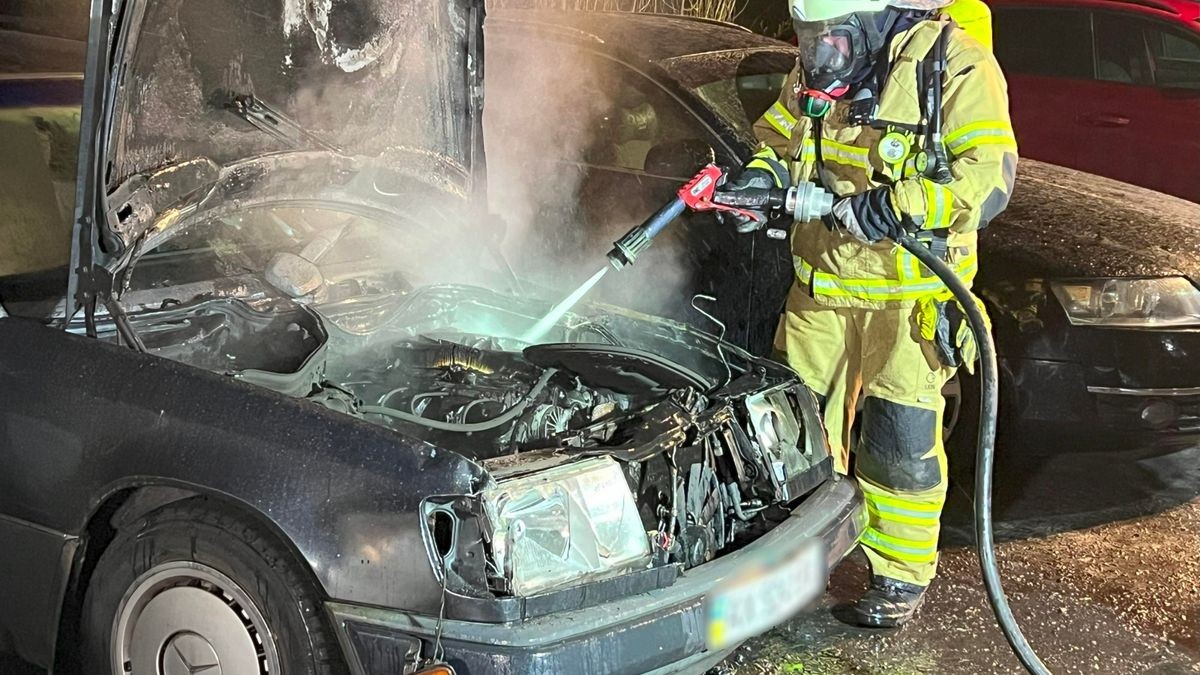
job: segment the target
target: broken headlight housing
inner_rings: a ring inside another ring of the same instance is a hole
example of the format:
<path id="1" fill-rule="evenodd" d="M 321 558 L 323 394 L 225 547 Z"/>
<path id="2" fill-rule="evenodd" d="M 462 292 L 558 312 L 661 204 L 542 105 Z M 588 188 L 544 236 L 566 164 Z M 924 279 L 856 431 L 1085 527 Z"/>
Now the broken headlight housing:
<path id="1" fill-rule="evenodd" d="M 490 533 L 493 573 L 505 590 L 519 596 L 528 596 L 565 586 L 616 575 L 648 565 L 651 557 L 650 542 L 630 489 L 618 463 L 608 456 L 583 461 L 503 481 L 483 492 L 482 499 Z"/>
<path id="2" fill-rule="evenodd" d="M 764 459 L 770 467 L 772 480 L 776 487 L 778 499 L 787 502 L 801 495 L 796 492 L 795 480 L 828 456 L 823 452 L 813 452 L 806 444 L 803 422 L 794 398 L 801 394 L 789 386 L 755 394 L 747 397 L 745 405 L 749 420 L 748 434 L 764 455 Z"/>
<path id="3" fill-rule="evenodd" d="M 1117 278 L 1076 281 L 1051 282 L 1052 288 L 1072 324 L 1132 328 L 1159 328 L 1193 326 L 1200 325 L 1200 292 L 1188 279 L 1181 277 L 1122 279 Z"/>

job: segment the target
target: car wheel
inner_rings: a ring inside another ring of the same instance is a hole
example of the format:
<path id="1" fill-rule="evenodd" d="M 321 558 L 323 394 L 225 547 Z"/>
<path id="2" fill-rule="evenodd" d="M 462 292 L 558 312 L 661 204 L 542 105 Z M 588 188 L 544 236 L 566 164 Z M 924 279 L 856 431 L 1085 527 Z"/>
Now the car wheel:
<path id="1" fill-rule="evenodd" d="M 228 507 L 198 498 L 160 508 L 119 533 L 99 559 L 86 592 L 81 619 L 83 672 L 146 673 L 169 675 L 211 672 L 247 674 L 330 675 L 344 672 L 344 663 L 314 584 L 296 565 L 293 557 L 275 538 Z"/>

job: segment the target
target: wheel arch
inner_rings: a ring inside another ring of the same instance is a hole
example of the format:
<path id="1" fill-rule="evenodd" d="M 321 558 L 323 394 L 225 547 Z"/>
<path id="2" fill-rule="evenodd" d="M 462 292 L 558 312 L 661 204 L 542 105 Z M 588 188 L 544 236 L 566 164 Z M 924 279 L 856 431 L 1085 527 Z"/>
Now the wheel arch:
<path id="1" fill-rule="evenodd" d="M 234 510 L 259 526 L 289 552 L 300 570 L 320 590 L 321 585 L 295 544 L 270 517 L 237 497 L 199 485 L 166 479 L 154 482 L 142 481 L 135 485 L 113 486 L 97 504 L 81 528 L 82 545 L 78 547 L 69 569 L 69 574 L 60 605 L 54 638 L 52 673 L 78 674 L 86 672 L 79 660 L 80 617 L 85 595 L 98 560 L 120 531 L 134 526 L 143 517 L 162 507 L 195 498 L 204 498 Z"/>

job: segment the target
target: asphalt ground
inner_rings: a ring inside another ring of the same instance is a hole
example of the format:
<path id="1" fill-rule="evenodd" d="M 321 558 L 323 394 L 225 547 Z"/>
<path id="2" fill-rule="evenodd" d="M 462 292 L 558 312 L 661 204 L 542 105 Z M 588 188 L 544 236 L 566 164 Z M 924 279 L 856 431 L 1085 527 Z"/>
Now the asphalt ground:
<path id="1" fill-rule="evenodd" d="M 1200 445 L 1142 460 L 1143 451 L 1091 449 L 1092 442 L 1082 439 L 1003 442 L 998 455 L 995 496 L 1000 568 L 1015 612 L 1028 637 L 1054 673 L 1149 673 L 1165 675 L 1200 673 Z M 954 488 L 946 511 L 940 572 L 918 617 L 897 631 L 873 631 L 851 627 L 837 618 L 866 586 L 866 558 L 857 552 L 836 569 L 820 606 L 740 648 L 721 670 L 736 675 L 760 675 L 770 673 L 905 675 L 931 673 L 1013 673 L 1021 671 L 996 625 L 979 578 L 978 559 L 972 545 L 971 504 L 967 489 Z M 38 675 L 41 671 L 0 655 L 0 675 Z"/>
<path id="2" fill-rule="evenodd" d="M 995 493 L 999 564 L 1013 609 L 1029 640 L 1054 673 L 1200 673 L 1200 445 L 1144 459 L 1132 450 L 1093 450 L 1091 440 L 1076 438 L 1004 443 L 999 450 Z M 722 670 L 738 675 L 855 673 L 898 675 L 925 673 L 1022 673 L 997 626 L 982 585 L 972 531 L 971 503 L 967 489 L 953 489 L 945 518 L 939 574 L 917 618 L 897 631 L 858 629 L 837 619 L 867 585 L 866 557 L 856 553 L 835 570 L 820 606 L 740 648 Z"/>

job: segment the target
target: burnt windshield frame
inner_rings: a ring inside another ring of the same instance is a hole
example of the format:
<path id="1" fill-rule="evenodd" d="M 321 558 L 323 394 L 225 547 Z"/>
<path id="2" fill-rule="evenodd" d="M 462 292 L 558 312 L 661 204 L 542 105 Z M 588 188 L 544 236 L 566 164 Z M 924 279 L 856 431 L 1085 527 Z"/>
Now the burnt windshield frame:
<path id="1" fill-rule="evenodd" d="M 123 3 L 119 0 L 92 0 L 84 78 L 84 94 L 81 110 L 74 232 L 67 291 L 67 297 L 73 300 L 74 306 L 66 311 L 61 326 L 65 331 L 80 308 L 84 308 L 88 334 L 95 337 L 95 301 L 98 294 L 111 292 L 111 285 L 106 289 L 94 273 L 95 267 L 108 261 L 100 242 L 99 224 L 104 216 L 102 192 L 103 188 L 112 109 L 109 73 L 114 53 L 109 47 L 116 27 L 122 23 L 117 14 L 139 0 Z"/>

